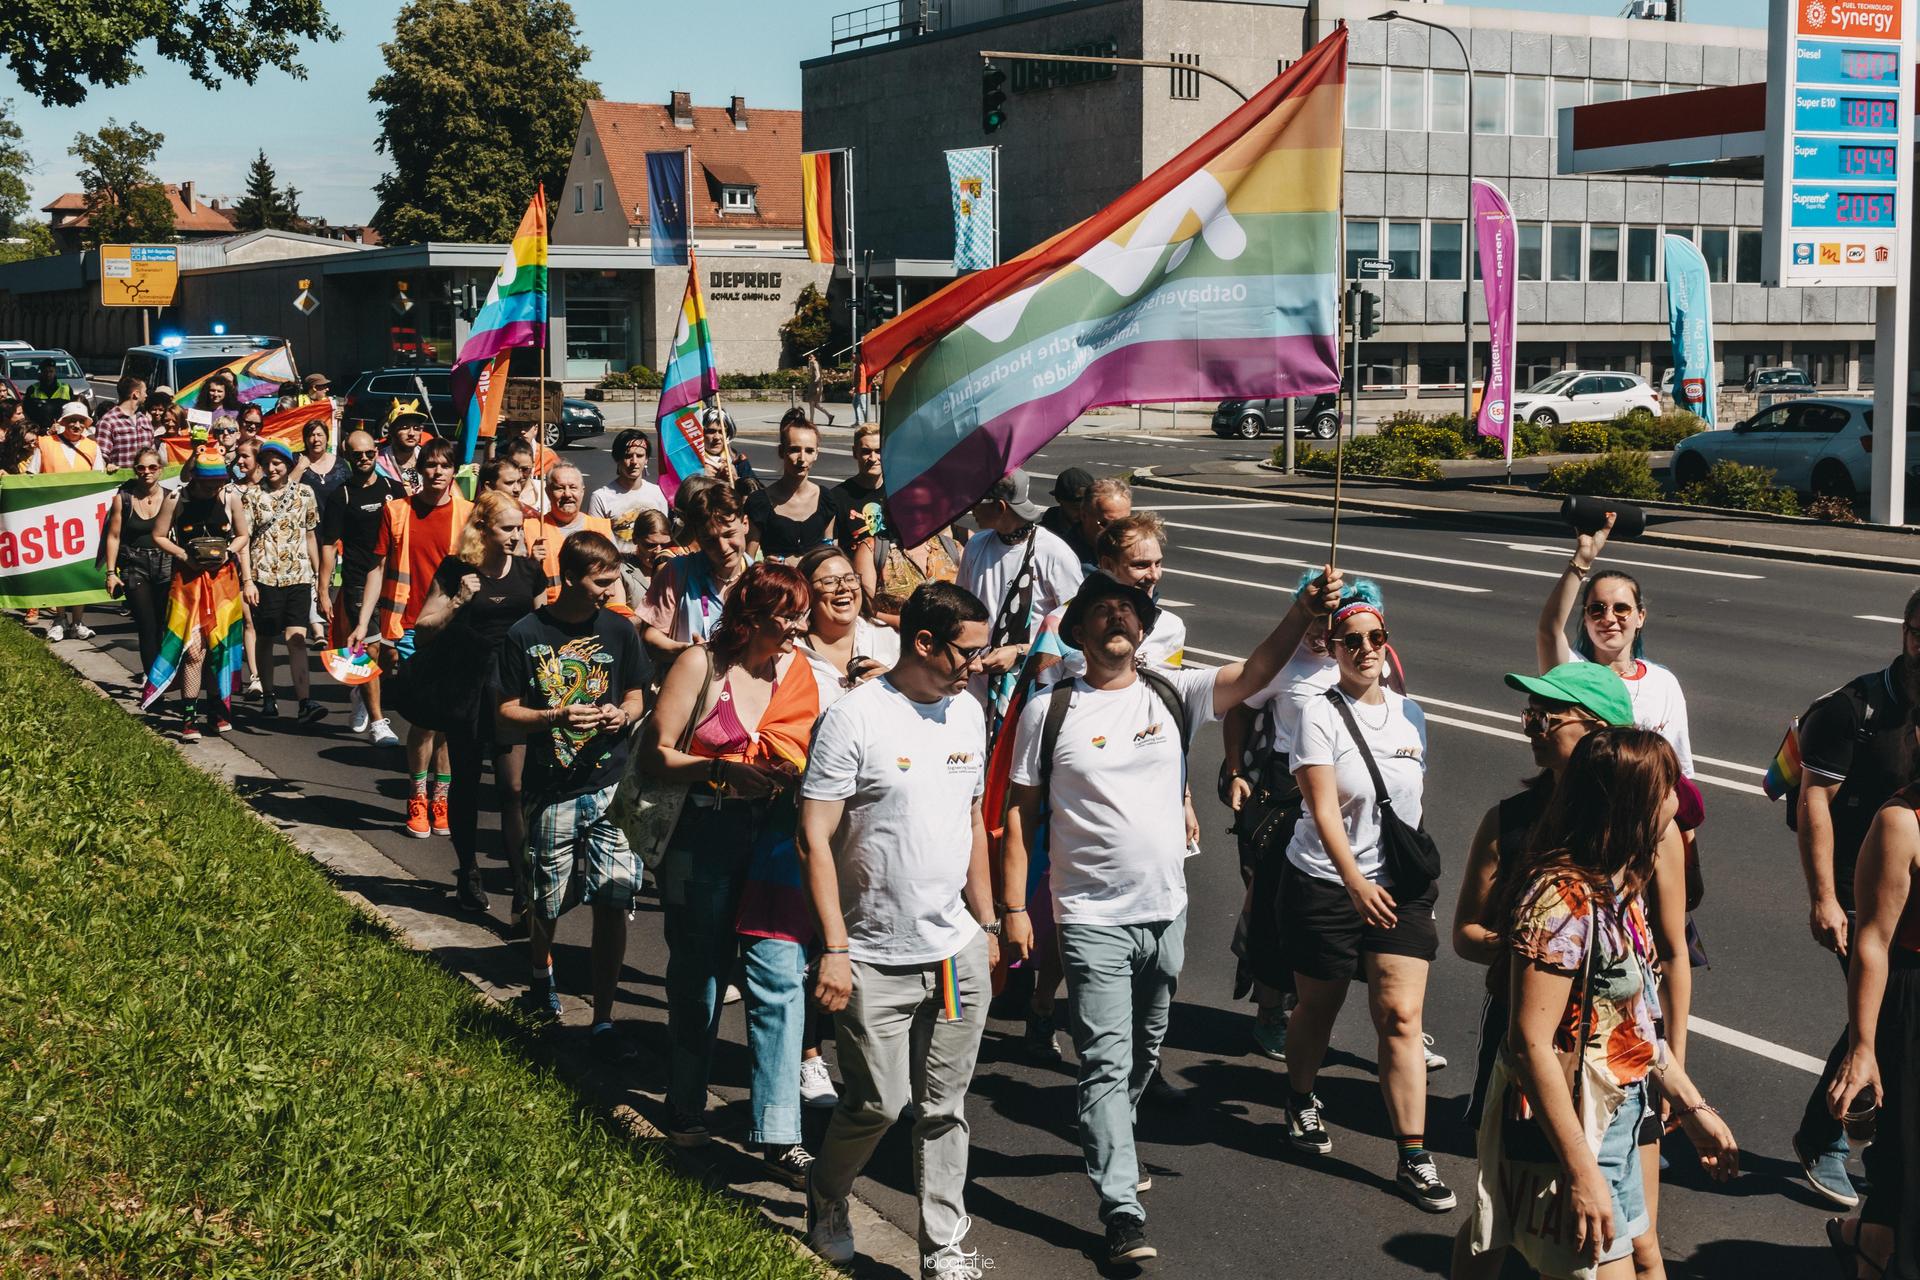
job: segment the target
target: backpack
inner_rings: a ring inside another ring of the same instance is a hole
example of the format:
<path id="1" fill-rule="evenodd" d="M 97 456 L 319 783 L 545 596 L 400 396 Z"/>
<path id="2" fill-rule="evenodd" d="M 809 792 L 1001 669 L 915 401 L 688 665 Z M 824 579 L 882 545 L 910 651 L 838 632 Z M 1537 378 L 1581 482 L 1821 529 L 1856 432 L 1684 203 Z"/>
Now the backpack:
<path id="1" fill-rule="evenodd" d="M 1049 796 L 1053 763 L 1061 730 L 1071 703 L 1072 680 L 1063 680 L 1051 687 L 1046 694 L 1049 700 L 1043 723 L 1040 744 L 1040 770 L 1039 789 L 1044 800 Z M 1190 747 L 1191 726 L 1184 703 L 1172 681 L 1159 672 L 1141 667 L 1137 673 L 1148 685 L 1165 706 L 1179 728 L 1183 767 Z"/>

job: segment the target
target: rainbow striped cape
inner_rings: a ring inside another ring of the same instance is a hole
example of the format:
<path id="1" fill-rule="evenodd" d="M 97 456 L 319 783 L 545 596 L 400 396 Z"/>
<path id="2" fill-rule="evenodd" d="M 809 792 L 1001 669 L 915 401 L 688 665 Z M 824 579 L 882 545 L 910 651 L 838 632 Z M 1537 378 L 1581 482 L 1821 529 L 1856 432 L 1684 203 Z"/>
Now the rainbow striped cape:
<path id="1" fill-rule="evenodd" d="M 658 481 L 670 501 L 685 478 L 704 471 L 699 412 L 702 401 L 719 393 L 719 379 L 707 313 L 699 286 L 697 259 L 689 248 L 689 275 L 667 365 L 663 373 L 663 386 L 656 418 L 660 439 Z"/>
<path id="2" fill-rule="evenodd" d="M 170 590 L 167 617 L 159 651 L 145 681 L 140 703 L 143 709 L 151 706 L 174 681 L 182 664 L 184 652 L 196 634 L 204 639 L 207 657 L 202 676 L 202 698 L 211 694 L 223 709 L 230 707 L 232 692 L 243 663 L 244 615 L 237 567 L 230 560 L 217 571 L 189 574 L 175 573 Z"/>
<path id="3" fill-rule="evenodd" d="M 994 481 L 1030 457 L 1085 409 L 1103 404 L 1301 395 L 1338 389 L 1339 233 L 1347 31 L 1342 27 L 1175 158 L 1106 208 L 998 267 L 962 277 L 865 339 L 860 375 L 884 389 L 883 452 L 890 509 L 903 543 L 912 546 L 963 513 Z"/>
<path id="4" fill-rule="evenodd" d="M 548 231 L 547 206 L 542 185 L 529 203 L 466 339 L 455 357 L 456 410 L 463 420 L 461 461 L 471 461 L 479 437 L 492 437 L 508 375 L 508 359 L 513 348 L 546 346 L 548 331 Z"/>

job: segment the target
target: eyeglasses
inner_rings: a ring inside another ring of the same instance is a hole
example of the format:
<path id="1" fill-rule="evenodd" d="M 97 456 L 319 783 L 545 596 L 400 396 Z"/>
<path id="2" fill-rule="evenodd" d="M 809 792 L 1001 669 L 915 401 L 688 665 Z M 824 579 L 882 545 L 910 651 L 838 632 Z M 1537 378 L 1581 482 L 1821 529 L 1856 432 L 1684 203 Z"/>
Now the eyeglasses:
<path id="1" fill-rule="evenodd" d="M 813 579 L 811 583 L 812 587 L 824 593 L 850 589 L 858 586 L 859 582 L 857 575 L 849 573 Z"/>
<path id="2" fill-rule="evenodd" d="M 1629 601 L 1615 601 L 1610 603 L 1601 601 L 1589 601 L 1585 608 L 1585 617 L 1597 620 L 1608 616 L 1610 612 L 1614 617 L 1624 619 L 1633 615 L 1636 611 L 1636 606 Z"/>
<path id="3" fill-rule="evenodd" d="M 350 459 L 357 460 L 372 459 L 377 457 L 377 450 L 373 449 L 367 449 L 365 450 L 348 450 L 346 456 Z"/>
<path id="4" fill-rule="evenodd" d="M 1376 629 L 1365 633 L 1352 633 L 1338 637 L 1337 641 L 1350 654 L 1358 654 L 1364 647 L 1374 649 L 1385 649 L 1390 635 L 1384 630 Z"/>
<path id="5" fill-rule="evenodd" d="M 969 648 L 962 648 L 950 640 L 942 641 L 943 647 L 960 658 L 958 665 L 963 668 L 971 666 L 994 647 L 991 642 Z"/>
<path id="6" fill-rule="evenodd" d="M 1570 708 L 1563 712 L 1551 711 L 1545 708 L 1531 706 L 1522 711 L 1521 722 L 1523 731 L 1531 736 L 1551 733 L 1568 724 L 1582 722 L 1587 718 Z"/>

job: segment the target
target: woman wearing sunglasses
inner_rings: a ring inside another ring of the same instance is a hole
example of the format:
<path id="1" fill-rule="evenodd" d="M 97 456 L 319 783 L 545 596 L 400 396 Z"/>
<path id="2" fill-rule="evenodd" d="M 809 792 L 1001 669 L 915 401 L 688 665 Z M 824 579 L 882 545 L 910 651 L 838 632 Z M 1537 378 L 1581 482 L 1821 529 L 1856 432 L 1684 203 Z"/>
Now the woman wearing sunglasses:
<path id="1" fill-rule="evenodd" d="M 1280 892 L 1281 935 L 1299 999 L 1287 1035 L 1287 1138 L 1294 1147 L 1313 1156 L 1330 1154 L 1333 1144 L 1314 1085 L 1337 1016 L 1353 980 L 1363 977 L 1378 1038 L 1379 1079 L 1400 1152 L 1395 1181 L 1412 1202 L 1428 1212 L 1448 1212 L 1457 1202 L 1424 1146 L 1427 1074 L 1422 1022 L 1428 970 L 1439 949 L 1433 909 L 1438 885 L 1396 885 L 1386 867 L 1382 803 L 1373 776 L 1376 767 L 1395 816 L 1412 828 L 1421 823 L 1426 755 L 1426 722 L 1418 704 L 1385 686 L 1388 635 L 1382 607 L 1373 600 L 1348 593 L 1332 617 L 1327 640 L 1339 667 L 1335 687 L 1301 707 L 1291 758 L 1304 806 L 1287 850 L 1288 864 Z"/>
<path id="2" fill-rule="evenodd" d="M 105 585 L 112 596 L 125 598 L 135 626 L 142 672 L 151 670 L 160 649 L 166 619 L 173 568 L 172 558 L 154 540 L 154 532 L 167 495 L 159 482 L 162 469 L 161 455 L 153 448 L 140 450 L 133 463 L 134 478 L 119 487 L 108 517 L 103 558 L 108 567 Z"/>

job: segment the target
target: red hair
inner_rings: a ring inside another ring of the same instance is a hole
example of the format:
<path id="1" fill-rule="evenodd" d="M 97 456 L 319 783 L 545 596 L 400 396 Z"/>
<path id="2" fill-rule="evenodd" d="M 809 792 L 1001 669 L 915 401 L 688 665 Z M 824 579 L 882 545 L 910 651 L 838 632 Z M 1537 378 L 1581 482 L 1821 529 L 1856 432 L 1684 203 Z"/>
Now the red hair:
<path id="1" fill-rule="evenodd" d="M 720 619 L 708 639 L 708 644 L 718 664 L 729 664 L 741 658 L 756 628 L 779 616 L 803 616 L 810 610 L 811 596 L 808 581 L 791 565 L 773 562 L 751 565 L 727 597 Z"/>

